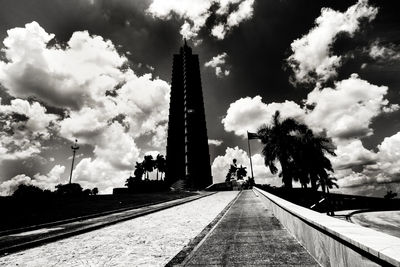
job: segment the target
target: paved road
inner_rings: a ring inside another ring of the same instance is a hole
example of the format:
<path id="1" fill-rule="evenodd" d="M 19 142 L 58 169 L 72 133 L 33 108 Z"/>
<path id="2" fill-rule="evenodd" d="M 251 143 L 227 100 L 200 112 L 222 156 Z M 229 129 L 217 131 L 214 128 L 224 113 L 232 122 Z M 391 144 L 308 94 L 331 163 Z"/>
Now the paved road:
<path id="1" fill-rule="evenodd" d="M 319 266 L 311 256 L 287 231 L 264 205 L 260 199 L 250 190 L 245 190 L 239 197 L 226 214 L 200 245 L 184 262 L 185 266 L 251 266 L 257 265 L 292 266 Z"/>
<path id="2" fill-rule="evenodd" d="M 24 232 L 8 234 L 0 236 L 0 256 L 5 254 L 32 247 L 38 246 L 43 244 L 78 234 L 94 230 L 106 226 L 154 212 L 195 200 L 210 194 L 211 193 L 204 193 L 202 194 L 157 204 L 115 213 L 94 218 L 80 220 L 78 221 L 60 224 Z"/>
<path id="3" fill-rule="evenodd" d="M 383 211 L 369 212 L 357 213 L 351 216 L 350 219 L 353 222 L 362 226 L 366 227 L 395 236 L 400 238 L 400 211 Z"/>

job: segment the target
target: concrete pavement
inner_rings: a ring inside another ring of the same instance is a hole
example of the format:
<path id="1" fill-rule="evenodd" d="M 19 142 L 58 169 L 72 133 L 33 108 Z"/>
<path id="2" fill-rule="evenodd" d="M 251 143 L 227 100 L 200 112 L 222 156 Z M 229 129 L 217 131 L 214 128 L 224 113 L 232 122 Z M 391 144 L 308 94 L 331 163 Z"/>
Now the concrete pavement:
<path id="1" fill-rule="evenodd" d="M 206 227 L 214 220 L 236 196 L 239 192 L 231 191 L 229 192 L 220 192 L 180 205 L 106 227 L 85 233 L 7 255 L 0 258 L 0 266 L 27 266 L 31 267 L 56 266 L 108 266 L 112 267 L 139 266 L 164 266 Z"/>
<path id="2" fill-rule="evenodd" d="M 170 201 L 122 211 L 93 218 L 83 219 L 76 221 L 51 225 L 36 229 L 16 233 L 12 232 L 0 236 L 0 256 L 21 250 L 42 245 L 50 242 L 91 231 L 114 224 L 142 216 L 179 205 L 207 196 L 214 193 L 204 193 L 200 194 Z"/>
<path id="3" fill-rule="evenodd" d="M 182 264 L 185 266 L 250 266 L 258 265 L 289 266 L 319 266 L 313 257 L 299 244 L 295 238 L 290 235 L 273 215 L 264 205 L 260 199 L 261 196 L 256 196 L 252 190 L 244 190 L 239 197 L 216 226 L 185 260 Z"/>

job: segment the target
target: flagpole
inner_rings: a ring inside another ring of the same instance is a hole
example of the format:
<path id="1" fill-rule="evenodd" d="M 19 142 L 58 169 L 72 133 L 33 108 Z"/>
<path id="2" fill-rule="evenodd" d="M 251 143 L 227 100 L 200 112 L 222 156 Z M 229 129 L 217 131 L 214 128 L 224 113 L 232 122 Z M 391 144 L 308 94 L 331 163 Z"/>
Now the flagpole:
<path id="1" fill-rule="evenodd" d="M 250 161 L 251 173 L 253 181 L 254 181 L 253 169 L 252 162 L 251 156 L 252 158 L 251 152 L 249 138 L 249 134 L 247 130 L 248 143 L 249 157 Z"/>

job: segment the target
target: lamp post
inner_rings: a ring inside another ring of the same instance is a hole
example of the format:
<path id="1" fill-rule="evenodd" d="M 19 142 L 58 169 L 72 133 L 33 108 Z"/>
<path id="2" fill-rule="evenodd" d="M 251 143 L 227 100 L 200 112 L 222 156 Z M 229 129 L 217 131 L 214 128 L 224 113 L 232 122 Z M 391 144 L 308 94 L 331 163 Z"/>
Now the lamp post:
<path id="1" fill-rule="evenodd" d="M 71 148 L 73 151 L 72 163 L 70 175 L 69 184 L 71 184 L 73 170 L 74 162 L 76 151 L 77 149 L 78 151 L 79 147 L 77 144 L 77 139 L 75 139 L 75 141 L 74 145 L 71 146 Z"/>

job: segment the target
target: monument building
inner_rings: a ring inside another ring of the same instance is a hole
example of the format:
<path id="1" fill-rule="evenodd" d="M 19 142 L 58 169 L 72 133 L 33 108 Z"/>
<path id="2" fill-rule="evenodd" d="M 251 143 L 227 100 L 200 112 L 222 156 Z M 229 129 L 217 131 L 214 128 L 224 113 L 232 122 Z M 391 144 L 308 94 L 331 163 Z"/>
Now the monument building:
<path id="1" fill-rule="evenodd" d="M 173 59 L 171 89 L 169 114 L 168 133 L 166 153 L 166 161 L 167 163 L 165 181 L 171 185 L 178 184 L 185 189 L 196 190 L 201 190 L 212 184 L 211 170 L 205 114 L 201 81 L 198 55 L 192 53 L 192 49 L 187 44 L 185 39 L 184 46 L 180 48 L 179 54 L 174 54 Z"/>

